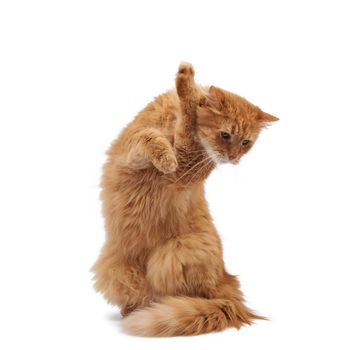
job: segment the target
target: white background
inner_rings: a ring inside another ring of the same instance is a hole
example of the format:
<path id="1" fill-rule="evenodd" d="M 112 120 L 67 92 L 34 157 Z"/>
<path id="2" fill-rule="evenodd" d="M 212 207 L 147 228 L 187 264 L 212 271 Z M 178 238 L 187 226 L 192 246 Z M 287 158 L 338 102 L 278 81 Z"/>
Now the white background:
<path id="1" fill-rule="evenodd" d="M 5 349 L 187 349 L 191 348 L 252 349 L 349 349 L 350 288 L 349 284 L 350 184 L 349 91 L 350 72 L 349 38 L 350 28 L 347 1 L 72 1 L 11 1 L 0 2 L 0 188 L 0 323 L 0 348 Z M 230 272 L 239 275 L 250 306 L 272 319 L 238 331 L 230 329 L 221 333 L 185 338 L 147 339 L 128 336 L 119 331 L 120 319 L 117 308 L 109 306 L 92 288 L 90 269 L 105 238 L 98 197 L 101 168 L 105 158 L 104 152 L 126 123 L 156 95 L 174 86 L 174 77 L 178 65 L 183 59 L 194 63 L 198 83 L 220 86 L 244 96 L 268 112 L 280 117 L 280 121 L 264 131 L 254 149 L 237 167 L 225 166 L 215 171 L 207 182 L 207 197 L 224 244 L 226 264 Z"/>

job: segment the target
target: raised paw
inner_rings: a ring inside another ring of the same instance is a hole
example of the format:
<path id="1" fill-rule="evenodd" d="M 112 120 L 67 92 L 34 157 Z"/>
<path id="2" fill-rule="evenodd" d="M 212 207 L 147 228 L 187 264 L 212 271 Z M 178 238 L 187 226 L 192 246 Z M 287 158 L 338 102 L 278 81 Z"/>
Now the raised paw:
<path id="1" fill-rule="evenodd" d="M 183 102 L 186 100 L 193 101 L 197 99 L 197 95 L 198 93 L 195 85 L 194 78 L 194 69 L 191 63 L 181 63 L 179 67 L 178 72 L 176 78 L 176 89 L 179 97 Z"/>
<path id="2" fill-rule="evenodd" d="M 179 64 L 178 75 L 183 75 L 190 76 L 194 77 L 194 69 L 191 63 L 183 62 Z"/>
<path id="3" fill-rule="evenodd" d="M 165 174 L 171 173 L 176 171 L 178 164 L 178 163 L 174 154 L 166 152 L 162 154 L 152 161 L 156 168 L 158 169 Z"/>

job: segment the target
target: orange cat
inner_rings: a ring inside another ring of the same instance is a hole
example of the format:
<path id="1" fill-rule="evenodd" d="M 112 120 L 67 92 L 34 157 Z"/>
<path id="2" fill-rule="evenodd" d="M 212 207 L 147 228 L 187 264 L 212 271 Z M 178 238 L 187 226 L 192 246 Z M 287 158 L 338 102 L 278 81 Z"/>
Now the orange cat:
<path id="1" fill-rule="evenodd" d="M 176 79 L 176 91 L 171 91 L 159 96 L 144 109 L 124 130 L 108 151 L 108 160 L 104 167 L 101 196 L 107 234 L 105 244 L 94 267 L 96 290 L 101 292 L 110 303 L 120 305 L 123 317 L 123 329 L 132 334 L 146 336 L 161 336 L 192 335 L 250 324 L 255 319 L 262 319 L 245 306 L 237 278 L 225 271 L 220 239 L 210 217 L 204 194 L 204 181 L 217 164 L 227 162 L 236 163 L 252 147 L 261 129 L 268 123 L 279 119 L 264 112 L 241 97 L 213 86 L 209 88 L 197 86 L 194 81 L 193 67 L 183 62 L 180 66 Z"/>

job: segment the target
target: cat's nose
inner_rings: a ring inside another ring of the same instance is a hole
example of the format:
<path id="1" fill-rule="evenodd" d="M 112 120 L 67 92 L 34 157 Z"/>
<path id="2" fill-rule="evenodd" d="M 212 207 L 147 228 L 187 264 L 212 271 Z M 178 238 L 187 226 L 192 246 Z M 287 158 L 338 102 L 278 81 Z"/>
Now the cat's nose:
<path id="1" fill-rule="evenodd" d="M 229 160 L 235 160 L 237 158 L 237 154 L 230 154 L 229 156 Z"/>

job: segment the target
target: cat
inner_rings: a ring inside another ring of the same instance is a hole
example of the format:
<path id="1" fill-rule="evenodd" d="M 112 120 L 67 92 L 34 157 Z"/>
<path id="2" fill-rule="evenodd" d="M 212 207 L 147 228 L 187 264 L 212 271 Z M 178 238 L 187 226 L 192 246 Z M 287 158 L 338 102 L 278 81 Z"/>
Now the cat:
<path id="1" fill-rule="evenodd" d="M 203 87 L 195 84 L 193 65 L 183 62 L 179 67 L 176 78 L 176 89 L 163 94 L 147 105 L 123 131 L 107 152 L 108 158 L 103 171 L 101 196 L 105 220 L 106 240 L 99 257 L 93 268 L 96 289 L 111 303 L 121 307 L 123 329 L 128 333 L 141 336 L 166 336 L 193 335 L 251 324 L 254 319 L 264 319 L 245 306 L 237 278 L 225 271 L 221 242 L 210 215 L 204 193 L 204 181 L 218 164 L 229 162 L 235 164 L 250 150 L 263 127 L 277 119 L 241 97 L 217 87 Z"/>

